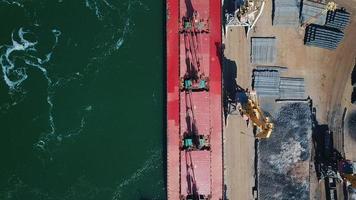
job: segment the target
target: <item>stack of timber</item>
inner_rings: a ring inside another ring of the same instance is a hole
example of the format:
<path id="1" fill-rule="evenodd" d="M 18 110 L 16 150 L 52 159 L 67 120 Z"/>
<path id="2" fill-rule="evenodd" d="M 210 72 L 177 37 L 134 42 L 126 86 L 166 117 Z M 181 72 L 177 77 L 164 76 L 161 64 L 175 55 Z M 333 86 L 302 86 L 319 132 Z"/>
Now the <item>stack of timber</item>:
<path id="1" fill-rule="evenodd" d="M 316 24 L 312 24 L 307 27 L 305 35 L 304 42 L 307 45 L 314 46 L 331 50 L 336 49 L 342 40 L 344 36 L 344 33 L 338 29 L 330 27 L 317 25 Z"/>
<path id="2" fill-rule="evenodd" d="M 299 4 L 298 0 L 274 0 L 274 5 L 273 3 L 274 9 L 272 10 L 274 10 L 272 18 L 273 18 L 273 22 L 272 22 L 274 26 L 294 26 L 294 27 L 298 26 L 299 22 L 298 20 L 299 16 Z"/>
<path id="3" fill-rule="evenodd" d="M 350 13 L 346 12 L 346 10 L 344 9 L 337 9 L 337 10 L 333 12 L 331 11 L 330 10 L 327 14 L 326 22 L 325 24 L 326 26 L 336 28 L 342 30 L 346 28 L 346 27 L 350 22 Z"/>

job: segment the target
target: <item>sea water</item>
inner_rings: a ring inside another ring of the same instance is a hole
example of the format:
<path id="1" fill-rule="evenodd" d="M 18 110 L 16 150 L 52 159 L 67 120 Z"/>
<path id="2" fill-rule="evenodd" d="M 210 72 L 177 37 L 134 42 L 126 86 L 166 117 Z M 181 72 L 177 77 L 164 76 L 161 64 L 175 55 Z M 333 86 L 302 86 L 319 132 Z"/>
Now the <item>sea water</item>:
<path id="1" fill-rule="evenodd" d="M 0 137 L 0 200 L 97 200 L 136 199 L 165 199 L 164 134 L 163 115 L 164 77 L 164 43 L 163 32 L 164 2 L 144 0 L 0 0 Z"/>

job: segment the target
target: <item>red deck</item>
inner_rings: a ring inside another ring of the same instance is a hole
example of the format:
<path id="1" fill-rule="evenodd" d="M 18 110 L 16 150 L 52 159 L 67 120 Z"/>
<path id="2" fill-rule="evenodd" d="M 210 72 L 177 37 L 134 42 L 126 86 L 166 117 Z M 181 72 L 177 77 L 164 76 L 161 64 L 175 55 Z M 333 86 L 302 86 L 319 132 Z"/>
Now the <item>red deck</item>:
<path id="1" fill-rule="evenodd" d="M 188 177 L 194 175 L 199 194 L 212 197 L 209 199 L 218 200 L 223 198 L 222 139 L 221 81 L 221 65 L 219 59 L 221 39 L 221 0 L 167 0 L 167 185 L 168 199 L 173 200 L 179 200 L 181 195 L 185 196 L 191 192 L 191 182 Z M 197 128 L 201 134 L 210 135 L 211 150 L 201 151 L 180 151 L 180 138 L 187 129 L 186 115 L 190 106 L 190 101 L 186 93 L 179 91 L 179 79 L 185 75 L 187 69 L 186 62 L 187 57 L 191 59 L 191 55 L 185 51 L 185 42 L 184 35 L 179 33 L 179 20 L 186 16 L 187 8 L 196 10 L 201 18 L 209 19 L 209 33 L 201 33 L 197 42 L 200 47 L 199 52 L 201 69 L 210 79 L 210 91 L 193 92 L 191 96 L 192 107 L 196 121 Z"/>

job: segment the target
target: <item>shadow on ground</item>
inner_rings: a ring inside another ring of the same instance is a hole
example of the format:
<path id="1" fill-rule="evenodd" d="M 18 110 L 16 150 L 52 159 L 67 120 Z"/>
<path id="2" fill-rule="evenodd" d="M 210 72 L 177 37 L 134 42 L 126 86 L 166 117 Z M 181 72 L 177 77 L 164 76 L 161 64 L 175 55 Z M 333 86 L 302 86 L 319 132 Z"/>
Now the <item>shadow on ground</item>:
<path id="1" fill-rule="evenodd" d="M 356 140 L 356 111 L 352 111 L 354 112 L 350 113 L 349 118 L 348 116 L 347 126 L 349 133 L 350 137 L 354 140 Z"/>

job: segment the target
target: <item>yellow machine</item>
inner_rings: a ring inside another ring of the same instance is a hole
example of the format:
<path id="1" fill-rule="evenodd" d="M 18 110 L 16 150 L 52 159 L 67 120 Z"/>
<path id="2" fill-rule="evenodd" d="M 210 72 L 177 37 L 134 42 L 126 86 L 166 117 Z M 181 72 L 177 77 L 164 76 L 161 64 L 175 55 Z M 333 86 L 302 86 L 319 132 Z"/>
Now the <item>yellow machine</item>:
<path id="1" fill-rule="evenodd" d="M 325 6 L 325 9 L 323 10 L 319 13 L 313 16 L 312 16 L 309 18 L 303 23 L 301 25 L 298 29 L 298 31 L 301 35 L 303 31 L 304 31 L 307 26 L 316 20 L 322 15 L 326 14 L 329 11 L 335 11 L 337 9 L 337 5 L 336 3 L 331 1 L 332 2 L 328 2 Z"/>
<path id="2" fill-rule="evenodd" d="M 274 124 L 270 122 L 269 118 L 264 116 L 264 115 L 258 104 L 257 97 L 255 92 L 246 92 L 246 93 L 248 97 L 247 102 L 241 104 L 241 107 L 239 107 L 239 110 L 241 114 L 248 116 L 248 117 L 258 129 L 257 131 L 256 138 L 260 139 L 265 138 L 269 138 L 272 132 L 274 125 Z"/>

